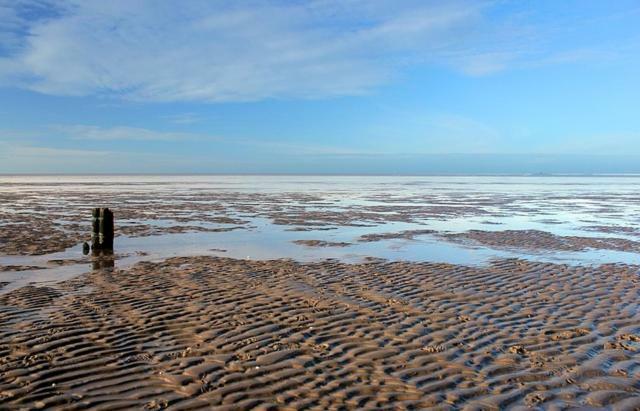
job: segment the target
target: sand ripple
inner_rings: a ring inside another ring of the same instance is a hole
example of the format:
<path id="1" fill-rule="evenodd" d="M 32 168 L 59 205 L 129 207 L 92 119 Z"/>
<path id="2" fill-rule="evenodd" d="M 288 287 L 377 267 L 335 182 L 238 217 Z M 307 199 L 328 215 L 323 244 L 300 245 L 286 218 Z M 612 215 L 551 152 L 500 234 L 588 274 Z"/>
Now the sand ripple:
<path id="1" fill-rule="evenodd" d="M 565 408 L 573 406 L 606 407 L 631 410 L 640 408 L 640 278 L 635 267 L 610 265 L 592 269 L 505 259 L 483 269 L 432 263 L 376 263 L 349 265 L 331 261 L 304 265 L 288 261 L 258 262 L 205 257 L 171 259 L 161 263 L 142 263 L 127 271 L 97 272 L 54 286 L 22 288 L 0 296 L 0 407 L 136 409 L 246 409 L 429 408 L 499 409 L 523 407 Z"/>

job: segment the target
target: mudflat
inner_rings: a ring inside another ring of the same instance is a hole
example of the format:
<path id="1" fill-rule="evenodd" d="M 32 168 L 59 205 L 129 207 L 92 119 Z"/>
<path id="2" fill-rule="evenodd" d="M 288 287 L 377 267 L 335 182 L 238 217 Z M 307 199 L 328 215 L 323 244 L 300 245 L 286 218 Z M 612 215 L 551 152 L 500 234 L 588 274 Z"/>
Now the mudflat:
<path id="1" fill-rule="evenodd" d="M 482 268 L 440 263 L 381 262 L 350 264 L 333 261 L 301 264 L 290 260 L 254 261 L 212 257 L 178 257 L 159 262 L 143 262 L 125 270 L 99 270 L 53 285 L 23 287 L 0 296 L 0 408 L 95 408 L 248 409 L 337 409 L 341 407 L 379 409 L 471 409 L 605 407 L 631 410 L 640 408 L 640 280 L 637 267 L 611 264 L 598 267 L 575 267 L 514 259 L 496 261 Z"/>
<path id="2" fill-rule="evenodd" d="M 640 190 L 640 178 L 409 177 L 349 178 L 345 177 L 113 176 L 108 183 L 97 177 L 44 177 L 7 177 L 0 190 L 0 409 L 406 409 L 640 409 Z M 105 205 L 115 210 L 115 254 L 83 255 L 82 242 L 89 240 L 91 207 Z"/>

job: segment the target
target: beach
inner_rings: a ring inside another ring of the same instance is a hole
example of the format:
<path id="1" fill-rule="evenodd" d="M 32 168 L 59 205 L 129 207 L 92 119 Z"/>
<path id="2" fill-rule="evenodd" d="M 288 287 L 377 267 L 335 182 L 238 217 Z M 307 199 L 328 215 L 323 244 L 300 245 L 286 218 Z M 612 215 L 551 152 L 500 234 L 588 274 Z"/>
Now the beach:
<path id="1" fill-rule="evenodd" d="M 317 177 L 153 177 L 127 176 L 108 179 L 57 177 L 5 178 L 1 187 L 0 264 L 0 409 L 449 409 L 640 409 L 640 215 L 637 177 L 600 178 L 470 177 L 343 178 Z M 89 238 L 91 206 L 109 206 L 116 215 L 116 243 L 114 256 L 83 256 L 80 245 Z"/>
<path id="2" fill-rule="evenodd" d="M 640 1 L 326 1 L 156 1 L 0 0 L 0 411 L 67 410 L 294 410 L 640 411 L 640 29 Z"/>

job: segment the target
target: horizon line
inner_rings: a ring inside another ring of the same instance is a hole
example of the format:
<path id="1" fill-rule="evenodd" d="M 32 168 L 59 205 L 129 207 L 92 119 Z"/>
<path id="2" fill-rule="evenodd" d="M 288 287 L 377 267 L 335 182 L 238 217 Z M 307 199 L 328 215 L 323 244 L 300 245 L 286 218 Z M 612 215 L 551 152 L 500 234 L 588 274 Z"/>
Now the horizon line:
<path id="1" fill-rule="evenodd" d="M 500 177 L 508 176 L 519 177 L 640 177 L 640 173 L 548 173 L 544 172 L 536 173 L 236 173 L 205 172 L 181 173 L 175 173 L 0 173 L 0 177 L 29 177 L 48 176 L 52 177 L 57 176 L 315 176 L 374 177 L 440 177 L 462 177 L 466 176 L 473 177 L 491 176 Z"/>

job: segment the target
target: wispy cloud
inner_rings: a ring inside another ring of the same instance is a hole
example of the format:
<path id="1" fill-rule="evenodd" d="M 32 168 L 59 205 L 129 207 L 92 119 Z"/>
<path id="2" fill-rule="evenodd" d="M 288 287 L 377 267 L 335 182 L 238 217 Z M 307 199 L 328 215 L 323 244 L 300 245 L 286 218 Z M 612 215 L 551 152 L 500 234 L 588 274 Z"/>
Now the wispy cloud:
<path id="1" fill-rule="evenodd" d="M 97 141 L 114 144 L 131 142 L 135 141 L 166 142 L 174 144 L 193 142 L 200 144 L 221 144 L 259 150 L 270 155 L 290 155 L 294 156 L 305 155 L 362 155 L 381 154 L 382 150 L 373 151 L 359 148 L 357 149 L 319 144 L 304 144 L 288 141 L 282 141 L 275 139 L 261 139 L 245 137 L 230 138 L 198 133 L 161 131 L 145 128 L 125 126 L 103 127 L 92 125 L 72 124 L 74 125 L 50 125 L 38 130 L 29 131 L 0 129 L 0 148 L 5 156 L 21 155 L 54 155 L 65 156 L 100 155 L 112 152 L 91 150 L 47 148 L 42 145 L 53 137 L 57 144 L 74 144 L 93 141 Z"/>
<path id="2" fill-rule="evenodd" d="M 184 125 L 188 125 L 197 123 L 202 120 L 201 116 L 196 113 L 190 112 L 182 113 L 167 116 L 165 117 L 168 121 L 174 124 Z"/>
<path id="3" fill-rule="evenodd" d="M 14 160 L 24 158 L 30 158 L 34 159 L 43 157 L 46 158 L 52 158 L 63 159 L 71 157 L 80 157 L 84 158 L 89 157 L 104 157 L 112 154 L 108 151 L 94 150 L 81 150 L 62 148 L 35 146 L 23 144 L 11 144 L 0 141 L 0 147 L 3 153 L 0 157 L 10 158 Z"/>
<path id="4" fill-rule="evenodd" d="M 472 75 L 487 75 L 526 62 L 527 58 L 541 59 L 545 53 L 527 48 L 535 45 L 540 34 L 514 16 L 490 17 L 496 1 L 421 1 L 310 0 L 302 2 L 224 2 L 197 0 L 181 3 L 146 0 L 137 1 L 45 0 L 0 0 L 0 83 L 15 85 L 48 94 L 75 95 L 97 95 L 142 101 L 245 101 L 269 98 L 311 98 L 361 94 L 389 81 L 405 66 L 413 64 L 435 64 L 449 66 Z"/>
<path id="5" fill-rule="evenodd" d="M 108 151 L 90 150 L 69 149 L 65 149 L 50 147 L 26 146 L 13 146 L 7 147 L 6 152 L 12 157 L 42 157 L 49 158 L 47 157 L 66 158 L 71 157 L 75 158 L 80 157 L 103 157 L 112 154 Z"/>
<path id="6" fill-rule="evenodd" d="M 103 173 L 159 171 L 166 167 L 172 167 L 178 164 L 186 165 L 190 160 L 167 154 L 110 150 L 95 150 L 62 148 L 49 146 L 45 143 L 37 144 L 6 142 L 0 140 L 0 173 L 65 173 L 78 171 Z"/>
<path id="7" fill-rule="evenodd" d="M 248 138 L 236 138 L 220 137 L 204 134 L 184 132 L 165 132 L 144 128 L 124 126 L 104 127 L 89 125 L 55 125 L 47 128 L 56 132 L 57 136 L 64 140 L 91 141 L 160 141 L 180 143 L 190 141 L 224 143 L 222 144 L 258 148 L 270 153 L 292 155 L 362 155 L 375 153 L 367 150 L 356 150 L 340 147 L 317 144 L 306 145 L 293 142 Z M 0 131 L 0 137 L 14 135 L 12 132 Z M 30 136 L 46 135 L 46 131 L 35 133 L 31 132 Z"/>
<path id="8" fill-rule="evenodd" d="M 142 128 L 125 126 L 107 127 L 103 127 L 87 125 L 57 125 L 50 128 L 60 133 L 65 137 L 77 140 L 96 140 L 111 141 L 115 140 L 134 141 L 181 141 L 214 140 L 217 138 L 204 136 L 192 133 L 185 133 L 158 131 Z"/>

